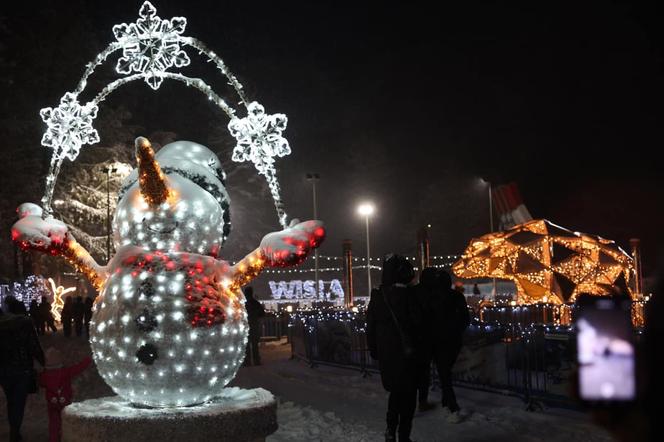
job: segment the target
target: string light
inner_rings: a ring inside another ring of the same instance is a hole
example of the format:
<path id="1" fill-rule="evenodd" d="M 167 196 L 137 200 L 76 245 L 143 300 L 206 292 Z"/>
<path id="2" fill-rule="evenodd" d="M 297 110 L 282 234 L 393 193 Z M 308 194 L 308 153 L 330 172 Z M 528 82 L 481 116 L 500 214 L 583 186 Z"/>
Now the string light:
<path id="1" fill-rule="evenodd" d="M 42 145 L 53 149 L 53 157 L 60 162 L 65 157 L 72 161 L 76 159 L 83 144 L 93 144 L 100 141 L 98 133 L 92 126 L 92 122 L 97 117 L 98 108 L 94 103 L 82 105 L 78 102 L 76 94 L 66 93 L 61 99 L 59 106 L 55 108 L 48 107 L 41 109 L 40 116 L 47 125 L 47 129 L 44 134 L 41 141 Z"/>
<path id="2" fill-rule="evenodd" d="M 43 277 L 39 275 L 30 275 L 21 282 L 14 282 L 12 286 L 12 296 L 23 303 L 28 311 L 33 300 L 39 305 L 42 303 L 42 297 L 48 295 L 48 291 Z"/>
<path id="3" fill-rule="evenodd" d="M 357 306 L 350 310 L 342 307 L 308 308 L 299 309 L 289 315 L 289 328 L 298 323 L 304 327 L 309 333 L 313 333 L 320 323 L 331 321 L 341 322 L 347 324 L 354 333 L 366 333 L 366 310 L 364 306 Z"/>
<path id="4" fill-rule="evenodd" d="M 280 223 L 285 229 L 287 220 L 279 196 L 279 186 L 274 165 L 274 156 L 282 157 L 290 154 L 291 150 L 288 141 L 282 137 L 282 133 L 287 127 L 287 116 L 283 114 L 266 115 L 262 105 L 254 101 L 247 106 L 248 115 L 244 119 L 233 118 L 228 125 L 229 132 L 238 141 L 233 151 L 232 160 L 238 162 L 252 161 L 259 174 L 265 175 L 274 199 Z"/>
<path id="5" fill-rule="evenodd" d="M 152 89 L 157 90 L 161 84 L 163 80 L 158 74 L 165 71 L 173 66 L 182 67 L 190 65 L 190 59 L 184 50 L 180 48 L 179 38 L 186 28 L 187 20 L 183 17 L 174 17 L 169 20 L 163 20 L 156 15 L 156 8 L 149 2 L 144 2 L 139 11 L 139 17 L 135 23 L 128 24 L 124 23 L 113 26 L 113 32 L 123 51 L 123 56 L 119 58 L 116 67 L 116 71 L 121 74 L 141 73 Z"/>
<path id="6" fill-rule="evenodd" d="M 538 303 L 519 305 L 515 305 L 505 302 L 495 302 L 480 307 L 478 320 L 484 323 L 505 327 L 520 326 L 531 327 L 544 324 L 553 326 L 572 327 L 574 318 L 578 307 L 572 303 L 561 304 L 547 303 Z M 632 301 L 631 308 L 631 317 L 633 326 L 637 329 L 642 328 L 645 324 L 644 312 L 647 301 Z"/>
<path id="7" fill-rule="evenodd" d="M 344 292 L 341 283 L 338 279 L 331 279 L 328 284 L 329 289 L 326 293 L 325 288 L 326 281 L 318 280 L 318 290 L 316 287 L 316 281 L 309 280 L 309 281 L 294 280 L 288 281 L 268 281 L 271 293 L 272 299 L 277 300 L 283 299 L 294 300 L 305 300 L 309 299 L 314 300 L 321 300 L 335 298 L 342 301 L 344 297 Z"/>
<path id="8" fill-rule="evenodd" d="M 63 296 L 68 293 L 76 291 L 76 287 L 70 287 L 66 288 L 62 286 L 57 286 L 52 278 L 47 278 L 53 295 L 53 302 L 51 306 L 51 312 L 56 322 L 61 322 L 61 313 L 64 306 L 64 301 Z"/>

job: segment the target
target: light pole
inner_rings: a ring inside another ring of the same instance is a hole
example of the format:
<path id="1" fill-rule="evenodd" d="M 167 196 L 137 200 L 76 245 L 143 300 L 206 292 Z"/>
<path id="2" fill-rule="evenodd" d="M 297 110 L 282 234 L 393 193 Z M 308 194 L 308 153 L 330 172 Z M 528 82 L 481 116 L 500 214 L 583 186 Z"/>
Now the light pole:
<path id="1" fill-rule="evenodd" d="M 106 246 L 107 262 L 110 261 L 111 247 L 111 231 L 110 208 L 110 180 L 111 174 L 117 172 L 117 168 L 112 166 L 107 166 L 102 170 L 106 173 L 107 179 L 107 217 L 106 222 L 107 226 L 107 237 Z"/>
<path id="2" fill-rule="evenodd" d="M 370 247 L 369 224 L 369 218 L 374 212 L 374 208 L 373 204 L 369 203 L 362 203 L 358 208 L 358 214 L 365 216 L 366 228 L 366 234 L 367 256 L 367 269 L 368 291 L 370 295 L 372 287 L 371 282 L 371 276 L 370 272 L 371 268 L 370 255 Z"/>
<path id="3" fill-rule="evenodd" d="M 317 203 L 316 184 L 320 177 L 318 173 L 306 173 L 306 179 L 312 183 L 313 199 L 313 219 L 316 220 L 318 219 L 317 212 Z M 319 276 L 319 261 L 318 248 L 314 249 L 315 271 L 315 277 L 316 297 L 319 298 L 320 297 Z"/>
<path id="4" fill-rule="evenodd" d="M 493 214 L 492 193 L 492 183 L 484 178 L 481 178 L 482 182 L 488 184 L 489 206 L 489 213 L 490 229 L 490 233 L 494 232 Z M 496 280 L 494 277 L 492 280 L 493 287 L 492 288 L 492 294 L 495 299 L 496 291 Z"/>

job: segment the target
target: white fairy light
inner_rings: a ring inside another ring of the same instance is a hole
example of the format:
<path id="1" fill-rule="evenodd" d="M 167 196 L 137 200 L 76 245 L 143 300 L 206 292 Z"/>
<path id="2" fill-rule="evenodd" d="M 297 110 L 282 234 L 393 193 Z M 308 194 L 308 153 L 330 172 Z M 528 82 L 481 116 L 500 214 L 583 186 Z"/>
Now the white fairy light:
<path id="1" fill-rule="evenodd" d="M 128 24 L 124 23 L 113 26 L 113 33 L 123 49 L 123 56 L 119 58 L 116 67 L 116 71 L 121 74 L 141 73 L 146 82 L 156 91 L 164 79 L 159 75 L 172 66 L 183 67 L 190 64 L 190 59 L 184 50 L 180 48 L 179 36 L 184 32 L 187 22 L 185 17 L 174 17 L 170 20 L 163 20 L 156 15 L 156 9 L 150 2 L 146 1 L 139 10 L 139 17 L 135 23 Z"/>
<path id="2" fill-rule="evenodd" d="M 83 144 L 93 144 L 100 141 L 98 133 L 92 126 L 92 122 L 97 117 L 98 107 L 94 104 L 80 105 L 76 95 L 72 93 L 67 93 L 61 98 L 59 106 L 55 108 L 47 107 L 40 110 L 40 117 L 48 125 L 40 144 L 53 150 L 53 158 L 60 162 L 65 157 L 72 161 L 76 159 Z"/>
<path id="3" fill-rule="evenodd" d="M 252 161 L 259 174 L 265 175 L 274 200 L 280 222 L 285 229 L 286 225 L 286 217 L 280 195 L 280 190 L 276 175 L 274 156 L 282 157 L 291 153 L 289 142 L 281 135 L 287 125 L 287 118 L 285 114 L 276 114 L 270 115 L 266 114 L 263 106 L 255 101 L 247 105 L 248 116 L 243 118 L 233 118 L 228 125 L 228 129 L 237 142 L 232 155 L 232 160 L 236 162 Z"/>

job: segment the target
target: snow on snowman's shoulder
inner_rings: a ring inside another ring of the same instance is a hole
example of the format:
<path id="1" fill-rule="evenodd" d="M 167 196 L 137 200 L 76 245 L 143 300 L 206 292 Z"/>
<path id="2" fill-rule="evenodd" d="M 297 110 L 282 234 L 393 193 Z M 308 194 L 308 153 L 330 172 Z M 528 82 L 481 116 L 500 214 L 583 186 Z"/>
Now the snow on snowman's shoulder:
<path id="1" fill-rule="evenodd" d="M 275 397 L 269 391 L 259 388 L 249 390 L 233 387 L 224 389 L 221 396 L 206 403 L 194 406 L 161 408 L 147 408 L 137 407 L 117 396 L 104 397 L 73 403 L 65 408 L 64 413 L 77 418 L 139 420 L 182 418 L 188 416 L 204 416 L 236 413 L 251 409 L 276 406 Z"/>

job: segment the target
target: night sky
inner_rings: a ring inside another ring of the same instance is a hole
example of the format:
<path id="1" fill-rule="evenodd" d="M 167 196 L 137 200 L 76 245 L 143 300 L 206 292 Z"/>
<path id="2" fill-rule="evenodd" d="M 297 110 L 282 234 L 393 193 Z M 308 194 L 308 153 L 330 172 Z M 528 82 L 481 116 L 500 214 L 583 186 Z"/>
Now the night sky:
<path id="1" fill-rule="evenodd" d="M 653 270 L 662 234 L 664 178 L 655 155 L 662 145 L 663 85 L 661 10 L 610 2 L 562 5 L 488 6 L 466 1 L 454 7 L 387 2 L 254 2 L 154 0 L 160 17 L 187 16 L 187 35 L 197 37 L 220 55 L 244 85 L 249 97 L 261 102 L 269 113 L 282 112 L 290 117 L 286 133 L 294 154 L 276 161 L 288 213 L 303 218 L 312 216 L 311 185 L 303 178 L 306 172 L 319 172 L 319 214 L 330 230 L 323 254 L 340 255 L 342 238 L 352 238 L 357 255 L 365 254 L 364 222 L 354 211 L 359 201 L 372 200 L 378 208 L 371 225 L 373 256 L 392 251 L 414 254 L 417 227 L 431 223 L 432 254 L 460 253 L 471 238 L 489 231 L 487 186 L 481 184 L 480 176 L 496 184 L 516 182 L 533 217 L 546 218 L 565 227 L 611 238 L 627 249 L 629 237 L 642 238 L 646 273 Z M 112 24 L 135 21 L 141 1 L 85 2 L 41 1 L 14 3 L 0 13 L 0 79 L 2 86 L 2 160 L 13 162 L 1 179 L 3 229 L 8 226 L 17 202 L 40 200 L 49 152 L 38 145 L 43 129 L 38 110 L 56 104 L 63 93 L 74 88 L 87 63 L 113 39 Z M 165 83 L 157 93 L 138 82 L 113 95 L 100 108 L 100 119 L 108 109 L 127 109 L 132 115 L 123 124 L 137 127 L 135 136 L 165 131 L 209 146 L 227 160 L 233 145 L 225 129 L 227 118 L 201 95 L 178 84 Z M 234 229 L 227 253 L 239 256 L 277 225 L 268 190 L 249 168 L 226 164 L 237 169 L 227 183 L 233 199 Z M 188 50 L 197 67 L 185 68 L 185 74 L 202 76 L 226 93 L 221 76 Z M 88 88 L 95 91 L 116 77 L 109 68 L 97 73 Z M 131 143 L 131 139 L 111 141 L 101 129 L 102 143 Z"/>

